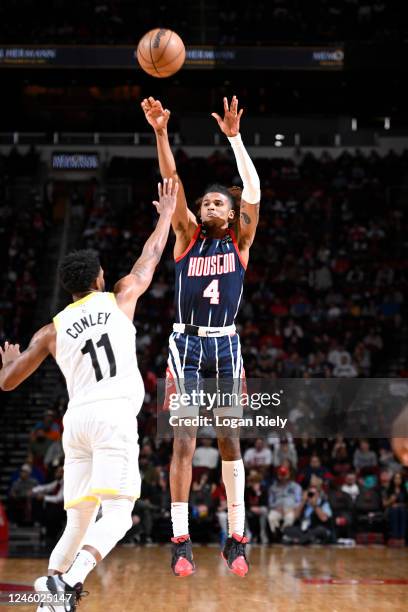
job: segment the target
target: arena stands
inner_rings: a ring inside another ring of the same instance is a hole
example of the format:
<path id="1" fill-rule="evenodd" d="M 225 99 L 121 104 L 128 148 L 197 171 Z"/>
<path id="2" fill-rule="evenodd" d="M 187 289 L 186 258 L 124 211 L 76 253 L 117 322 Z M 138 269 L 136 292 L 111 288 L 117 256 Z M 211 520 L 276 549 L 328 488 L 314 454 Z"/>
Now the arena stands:
<path id="1" fill-rule="evenodd" d="M 215 0 L 206 3 L 205 7 L 197 1 L 189 3 L 189 20 L 186 16 L 185 4 L 179 0 L 175 2 L 155 1 L 146 5 L 128 0 L 71 1 L 57 0 L 36 6 L 27 1 L 18 3 L 13 0 L 3 0 L 0 11 L 0 30 L 3 43 L 56 44 L 118 44 L 134 43 L 146 31 L 160 25 L 176 29 L 192 44 L 240 44 L 313 43 L 335 43 L 345 40 L 367 40 L 390 41 L 402 40 L 406 34 L 406 10 L 402 3 L 392 4 L 379 0 L 367 0 L 360 2 L 353 0 L 320 0 L 308 5 L 297 0 L 277 0 L 248 4 L 242 0 L 222 2 Z M 22 10 L 25 15 L 24 21 L 19 18 Z"/>
<path id="2" fill-rule="evenodd" d="M 407 217 L 400 196 L 408 174 L 408 154 L 364 155 L 357 150 L 354 154 L 343 153 L 336 159 L 325 153 L 320 158 L 298 151 L 294 160 L 280 158 L 256 160 L 263 187 L 261 218 L 246 277 L 244 302 L 238 317 L 247 376 L 252 377 L 357 377 L 399 375 L 399 351 L 406 339 L 405 329 L 407 276 L 406 237 Z M 404 543 L 407 507 L 404 471 L 393 456 L 388 440 L 292 439 L 289 435 L 287 440 L 243 441 L 244 456 L 269 455 L 261 466 L 247 460 L 249 527 L 255 541 L 294 543 L 299 541 L 298 525 L 306 516 L 310 530 L 303 542 L 387 541 L 397 547 Z M 139 423 L 141 446 L 142 497 L 134 509 L 133 527 L 124 543 L 163 541 L 169 538 L 168 497 L 168 472 L 172 442 L 156 440 L 156 382 L 166 371 L 167 341 L 174 313 L 172 245 L 170 241 L 152 285 L 138 305 L 135 319 L 139 361 L 147 392 Z M 158 177 L 156 160 L 113 158 L 106 171 L 106 189 L 95 193 L 93 205 L 85 210 L 82 234 L 77 246 L 94 248 L 100 252 L 108 286 L 128 272 L 154 222 L 155 214 L 152 204 Z M 203 541 L 225 538 L 225 495 L 220 478 L 220 464 L 203 465 L 198 459 L 194 468 L 192 538 Z M 191 206 L 211 179 L 230 184 L 238 182 L 235 166 L 230 156 L 218 151 L 207 159 L 190 158 L 181 150 L 176 156 Z M 116 181 L 132 186 L 132 204 L 111 200 L 109 186 Z M 327 515 L 327 525 L 316 525 L 308 508 L 310 490 Z M 277 495 L 287 495 L 290 512 L 277 516 L 275 511 Z M 216 445 L 203 442 L 203 450 Z"/>

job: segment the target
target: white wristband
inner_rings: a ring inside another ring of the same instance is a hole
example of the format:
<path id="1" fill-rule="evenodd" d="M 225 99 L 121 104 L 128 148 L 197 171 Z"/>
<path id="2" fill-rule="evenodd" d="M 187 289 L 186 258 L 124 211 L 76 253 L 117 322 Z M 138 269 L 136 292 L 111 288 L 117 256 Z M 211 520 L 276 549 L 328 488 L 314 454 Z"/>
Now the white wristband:
<path id="1" fill-rule="evenodd" d="M 238 169 L 243 185 L 242 199 L 249 204 L 257 204 L 260 200 L 260 181 L 257 172 L 253 163 L 245 148 L 240 133 L 236 136 L 232 137 L 228 137 L 236 159 Z"/>

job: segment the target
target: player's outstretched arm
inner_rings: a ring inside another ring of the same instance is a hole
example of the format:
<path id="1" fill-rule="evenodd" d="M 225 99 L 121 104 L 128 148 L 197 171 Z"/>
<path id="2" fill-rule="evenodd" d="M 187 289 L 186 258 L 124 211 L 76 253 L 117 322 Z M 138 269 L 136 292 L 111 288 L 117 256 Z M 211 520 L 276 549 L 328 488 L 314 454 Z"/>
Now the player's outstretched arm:
<path id="1" fill-rule="evenodd" d="M 224 117 L 222 118 L 216 113 L 211 114 L 216 120 L 221 130 L 228 138 L 233 150 L 237 163 L 238 170 L 243 184 L 243 189 L 240 210 L 240 218 L 238 243 L 241 254 L 246 259 L 249 255 L 249 249 L 254 239 L 259 217 L 260 191 L 260 181 L 254 165 L 242 141 L 240 133 L 240 120 L 243 113 L 243 109 L 238 111 L 238 99 L 234 95 L 229 106 L 228 99 L 224 97 Z"/>
<path id="2" fill-rule="evenodd" d="M 168 239 L 172 216 L 176 206 L 176 201 L 179 188 L 179 183 L 170 179 L 163 179 L 163 186 L 160 182 L 158 186 L 159 200 L 153 202 L 159 214 L 159 219 L 155 229 L 146 242 L 140 255 L 129 274 L 117 282 L 114 289 L 118 305 L 132 321 L 138 297 L 144 293 L 151 283 L 155 269 L 160 260 L 162 254 Z"/>
<path id="3" fill-rule="evenodd" d="M 160 101 L 150 97 L 143 100 L 141 104 L 143 110 L 147 121 L 153 127 L 156 138 L 160 171 L 162 178 L 172 178 L 179 183 L 179 189 L 176 208 L 172 220 L 172 226 L 176 234 L 176 248 L 180 247 L 182 253 L 188 245 L 192 237 L 197 226 L 196 216 L 188 208 L 184 190 L 182 183 L 178 175 L 175 160 L 170 145 L 168 137 L 167 127 L 170 116 L 170 110 L 164 109 Z"/>
<path id="4" fill-rule="evenodd" d="M 2 367 L 0 371 L 0 386 L 3 391 L 10 391 L 14 389 L 18 386 L 33 373 L 34 373 L 49 354 L 55 355 L 55 348 L 56 330 L 52 323 L 45 326 L 36 332 L 32 338 L 26 350 L 20 353 L 19 345 L 6 342 L 3 348 L 0 345 L 0 354 L 2 362 Z"/>

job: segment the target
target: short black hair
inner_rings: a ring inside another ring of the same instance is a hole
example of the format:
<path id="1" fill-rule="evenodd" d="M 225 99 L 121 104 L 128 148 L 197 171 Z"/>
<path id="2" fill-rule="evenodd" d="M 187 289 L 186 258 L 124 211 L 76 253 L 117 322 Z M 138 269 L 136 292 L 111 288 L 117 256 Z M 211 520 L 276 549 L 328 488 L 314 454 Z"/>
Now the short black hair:
<path id="1" fill-rule="evenodd" d="M 235 204 L 233 195 L 231 193 L 228 188 L 220 184 L 215 183 L 208 186 L 205 190 L 203 198 L 206 194 L 211 193 L 220 193 L 228 198 L 230 202 L 231 206 L 233 209 Z"/>
<path id="2" fill-rule="evenodd" d="M 99 257 L 95 250 L 90 249 L 75 250 L 65 256 L 60 265 L 59 272 L 60 282 L 65 290 L 72 294 L 78 294 L 90 290 L 92 284 L 98 276 L 101 268 Z"/>

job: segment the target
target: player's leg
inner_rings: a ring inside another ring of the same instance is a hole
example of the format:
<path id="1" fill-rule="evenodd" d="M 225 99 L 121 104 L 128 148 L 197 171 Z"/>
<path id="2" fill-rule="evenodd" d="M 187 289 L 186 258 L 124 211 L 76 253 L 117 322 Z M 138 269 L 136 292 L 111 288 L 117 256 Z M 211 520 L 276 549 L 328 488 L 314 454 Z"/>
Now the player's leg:
<path id="1" fill-rule="evenodd" d="M 135 500 L 140 494 L 140 477 L 138 467 L 138 459 L 139 453 L 136 414 L 135 406 L 129 400 L 119 400 L 114 402 L 108 401 L 87 408 L 87 420 L 82 426 L 82 438 L 91 455 L 92 463 L 90 481 L 87 486 L 90 494 L 102 500 L 102 517 L 97 521 L 90 524 L 82 540 L 82 546 L 69 569 L 61 575 L 52 577 L 54 589 L 67 595 L 74 594 L 74 607 L 65 609 L 73 611 L 82 591 L 83 583 L 90 572 L 113 548 L 132 526 L 131 514 Z"/>
<path id="2" fill-rule="evenodd" d="M 178 417 L 177 425 L 173 427 L 173 453 L 170 468 L 171 514 L 173 532 L 172 543 L 172 556 L 171 565 L 173 572 L 176 576 L 184 577 L 193 573 L 195 569 L 192 552 L 192 546 L 189 534 L 188 511 L 188 504 L 192 478 L 192 461 L 196 445 L 196 436 L 197 426 L 183 426 L 181 419 L 199 415 L 198 406 L 180 406 L 173 414 Z M 198 371 L 202 358 L 202 346 L 200 338 L 179 334 L 171 334 L 169 344 L 169 354 L 168 367 L 173 379 L 177 393 L 189 393 L 200 384 L 200 375 Z"/>
<path id="3" fill-rule="evenodd" d="M 184 436 L 179 431 L 173 442 L 173 454 L 170 466 L 171 515 L 173 535 L 172 540 L 172 554 L 171 565 L 173 572 L 176 576 L 183 577 L 190 575 L 195 571 L 195 567 L 192 550 L 192 545 L 189 533 L 188 516 L 188 504 L 192 478 L 192 460 L 196 445 L 196 441 L 195 432 L 184 432 Z"/>
<path id="4" fill-rule="evenodd" d="M 49 561 L 49 566 L 48 575 L 56 575 L 64 573 L 71 565 L 80 547 L 86 533 L 91 524 L 95 522 L 99 507 L 99 500 L 93 501 L 85 501 L 66 510 L 67 518 L 66 528 L 52 552 Z"/>
<path id="5" fill-rule="evenodd" d="M 104 497 L 102 500 L 102 516 L 98 521 L 91 524 L 88 529 L 83 539 L 83 545 L 71 566 L 61 577 L 65 584 L 72 588 L 78 588 L 78 585 L 82 586 L 87 576 L 97 564 L 102 561 L 121 539 L 132 526 L 131 514 L 134 506 L 134 498 L 119 495 L 112 497 Z"/>
<path id="6" fill-rule="evenodd" d="M 244 499 L 245 485 L 245 471 L 241 453 L 239 434 L 239 428 L 222 427 L 217 429 L 218 445 L 222 461 L 222 476 L 226 491 L 228 515 L 228 537 L 223 552 L 223 556 L 230 570 L 240 576 L 245 576 L 248 571 L 248 563 L 246 559 L 245 546 L 247 539 L 244 535 L 245 525 L 245 503 Z M 218 391 L 221 397 L 228 397 L 231 393 L 232 403 L 219 407 L 215 412 L 221 416 L 226 416 L 240 418 L 242 414 L 242 407 L 238 401 L 241 390 L 241 380 L 243 369 L 239 336 L 236 335 L 210 339 L 215 344 L 216 364 L 216 374 L 218 374 Z"/>
<path id="7" fill-rule="evenodd" d="M 95 521 L 100 502 L 99 498 L 91 493 L 92 455 L 88 449 L 77 443 L 76 436 L 77 423 L 68 418 L 64 422 L 65 428 L 63 438 L 65 455 L 64 470 L 64 499 L 67 516 L 66 528 L 51 554 L 49 561 L 48 575 L 38 578 L 34 585 L 37 592 L 49 592 L 58 597 L 69 597 L 71 601 L 71 606 L 65 609 L 69 610 L 75 610 L 75 605 L 79 595 L 76 590 L 67 587 L 59 578 L 72 564 L 81 546 L 84 537 L 88 529 Z M 65 608 L 56 606 L 48 606 L 44 605 L 40 609 L 45 611 Z"/>

